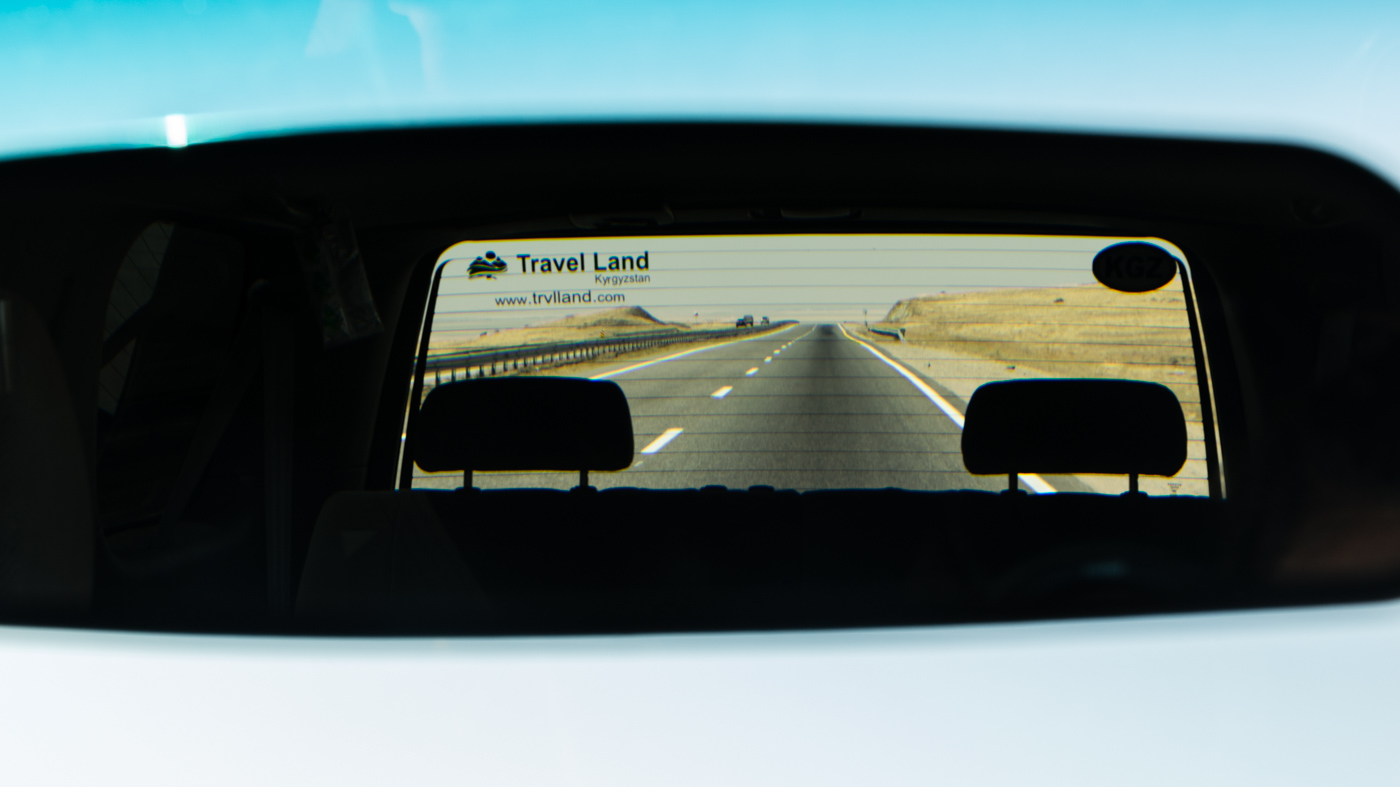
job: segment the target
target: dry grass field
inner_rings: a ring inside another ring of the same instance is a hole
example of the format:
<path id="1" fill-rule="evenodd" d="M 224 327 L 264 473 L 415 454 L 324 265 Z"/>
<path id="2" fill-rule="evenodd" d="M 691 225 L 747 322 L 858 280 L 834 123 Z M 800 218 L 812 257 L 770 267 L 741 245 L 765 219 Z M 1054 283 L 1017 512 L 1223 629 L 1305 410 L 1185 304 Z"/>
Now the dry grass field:
<path id="1" fill-rule="evenodd" d="M 1179 279 L 1161 290 L 1140 294 L 1120 293 L 1098 285 L 1069 287 L 1004 289 L 917 297 L 898 302 L 875 328 L 904 331 L 905 341 L 917 346 L 943 349 L 1005 363 L 1006 367 L 1029 368 L 1050 376 L 1131 379 L 1161 383 L 1173 389 L 1181 401 L 1188 420 L 1200 421 L 1200 410 L 1191 340 Z"/>
<path id="2" fill-rule="evenodd" d="M 460 334 L 449 332 L 432 336 L 430 351 L 434 355 L 470 350 L 582 341 L 660 330 L 685 331 L 732 327 L 732 322 L 672 323 L 660 321 L 640 307 L 619 307 L 577 315 L 571 315 L 539 325 L 487 332 L 465 339 Z"/>

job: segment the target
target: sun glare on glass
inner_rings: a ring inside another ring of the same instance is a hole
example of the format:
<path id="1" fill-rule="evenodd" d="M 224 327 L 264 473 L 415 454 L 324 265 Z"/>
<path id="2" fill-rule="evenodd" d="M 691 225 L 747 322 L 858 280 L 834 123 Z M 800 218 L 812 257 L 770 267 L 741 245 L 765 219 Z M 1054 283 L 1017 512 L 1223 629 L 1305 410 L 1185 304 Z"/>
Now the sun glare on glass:
<path id="1" fill-rule="evenodd" d="M 168 147 L 177 148 L 184 147 L 188 144 L 186 122 L 185 116 L 181 114 L 172 114 L 165 117 L 166 142 Z"/>

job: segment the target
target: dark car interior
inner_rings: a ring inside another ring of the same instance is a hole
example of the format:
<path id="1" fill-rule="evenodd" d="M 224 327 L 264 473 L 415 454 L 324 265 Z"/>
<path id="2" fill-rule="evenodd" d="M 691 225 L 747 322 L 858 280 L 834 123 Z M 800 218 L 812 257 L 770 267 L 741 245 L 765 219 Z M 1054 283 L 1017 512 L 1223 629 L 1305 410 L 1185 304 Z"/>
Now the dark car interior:
<path id="1" fill-rule="evenodd" d="M 1400 596 L 1400 419 L 1393 404 L 1400 361 L 1400 192 L 1362 167 L 1325 152 L 1278 144 L 912 127 L 794 124 L 599 123 L 366 130 L 233 140 L 178 149 L 117 149 L 0 162 L 0 491 L 0 622 L 163 631 L 339 635 L 503 635 L 755 630 L 921 625 L 1192 612 L 1378 600 Z M 1185 459 L 1185 431 L 1175 397 L 1160 385 L 1070 379 L 987 384 L 969 402 L 961 449 L 969 472 L 1004 479 L 1005 491 L 878 488 L 795 490 L 766 485 L 599 489 L 590 482 L 637 460 L 628 398 L 609 380 L 522 375 L 448 381 L 425 391 L 425 313 L 434 299 L 438 255 L 462 239 L 879 233 L 1162 237 L 1189 255 L 1199 332 L 1208 337 L 1210 494 L 1174 497 L 1080 492 L 1040 495 L 1016 488 L 1019 473 L 1109 473 L 1171 476 Z M 539 470 L 578 474 L 572 489 L 475 489 L 473 473 Z M 457 489 L 412 489 L 411 465 L 462 476 Z M 596 415 L 580 421 L 540 404 L 563 398 Z"/>

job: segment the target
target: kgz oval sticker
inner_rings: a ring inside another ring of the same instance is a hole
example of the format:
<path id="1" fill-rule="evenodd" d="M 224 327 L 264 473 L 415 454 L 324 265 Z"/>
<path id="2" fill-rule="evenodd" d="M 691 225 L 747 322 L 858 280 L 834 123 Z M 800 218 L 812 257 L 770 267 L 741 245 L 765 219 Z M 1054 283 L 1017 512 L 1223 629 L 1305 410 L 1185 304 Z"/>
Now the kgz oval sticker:
<path id="1" fill-rule="evenodd" d="M 1096 279 L 1107 287 L 1121 292 L 1140 293 L 1159 289 L 1172 281 L 1176 276 L 1178 263 L 1177 259 L 1160 247 L 1152 244 L 1140 242 L 1125 242 L 1108 247 L 1097 254 L 1093 262 L 1093 272 Z"/>

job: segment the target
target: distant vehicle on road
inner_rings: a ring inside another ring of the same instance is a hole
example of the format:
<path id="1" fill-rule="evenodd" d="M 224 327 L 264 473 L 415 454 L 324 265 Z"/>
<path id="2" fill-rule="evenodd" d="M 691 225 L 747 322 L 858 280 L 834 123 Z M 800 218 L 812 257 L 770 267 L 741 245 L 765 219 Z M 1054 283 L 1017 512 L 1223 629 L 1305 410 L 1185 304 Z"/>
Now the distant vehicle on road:
<path id="1" fill-rule="evenodd" d="M 754 319 L 753 315 L 744 315 L 736 321 L 736 328 L 750 327 L 754 327 Z"/>
<path id="2" fill-rule="evenodd" d="M 770 319 L 766 316 L 761 317 L 760 326 L 766 326 L 770 325 Z"/>

